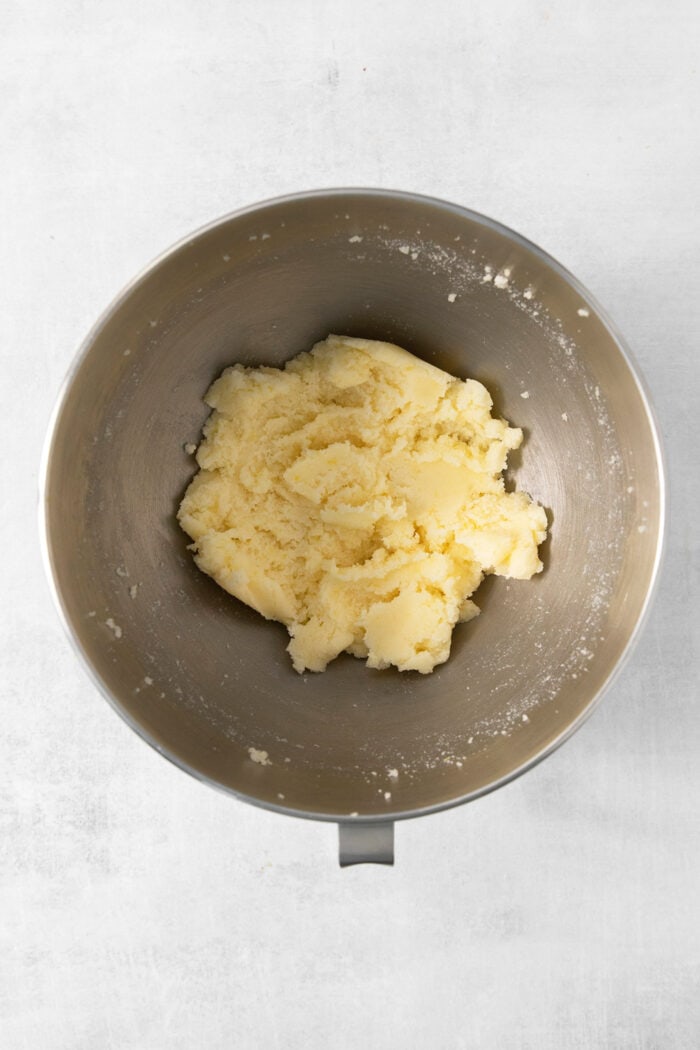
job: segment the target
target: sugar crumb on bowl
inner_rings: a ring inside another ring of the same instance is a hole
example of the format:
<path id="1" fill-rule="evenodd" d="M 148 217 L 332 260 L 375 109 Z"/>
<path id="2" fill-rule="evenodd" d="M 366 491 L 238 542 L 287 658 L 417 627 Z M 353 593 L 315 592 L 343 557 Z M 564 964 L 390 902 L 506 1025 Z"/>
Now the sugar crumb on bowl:
<path id="1" fill-rule="evenodd" d="M 256 749 L 255 747 L 248 747 L 248 755 L 253 762 L 263 766 L 272 765 L 272 762 L 270 761 L 268 752 L 265 750 Z"/>
<path id="2" fill-rule="evenodd" d="M 118 640 L 122 638 L 123 632 L 121 627 L 116 623 L 112 617 L 105 620 L 105 624 L 112 632 L 114 636 Z"/>

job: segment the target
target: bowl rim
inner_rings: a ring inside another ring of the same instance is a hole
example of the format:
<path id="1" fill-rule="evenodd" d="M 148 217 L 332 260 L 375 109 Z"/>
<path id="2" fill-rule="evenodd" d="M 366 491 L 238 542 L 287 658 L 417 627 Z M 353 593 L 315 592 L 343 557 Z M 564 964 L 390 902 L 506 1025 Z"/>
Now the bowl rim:
<path id="1" fill-rule="evenodd" d="M 606 311 L 582 283 L 565 267 L 535 243 L 504 224 L 472 209 L 429 195 L 394 189 L 346 186 L 303 191 L 267 198 L 227 213 L 201 226 L 176 241 L 150 261 L 125 284 L 98 317 L 78 347 L 59 389 L 50 417 L 42 449 L 38 485 L 38 509 L 41 556 L 53 602 L 66 635 L 87 674 L 97 689 L 126 724 L 147 744 L 179 769 L 206 785 L 249 804 L 286 816 L 348 825 L 383 824 L 424 816 L 457 807 L 505 786 L 537 765 L 559 748 L 588 720 L 629 660 L 645 625 L 657 590 L 666 546 L 667 520 L 667 468 L 658 422 L 645 381 L 623 336 Z M 57 428 L 73 382 L 98 336 L 136 288 L 166 261 L 199 238 L 222 225 L 274 206 L 318 198 L 342 198 L 347 196 L 390 199 L 424 203 L 497 232 L 531 253 L 570 285 L 594 313 L 618 347 L 634 381 L 646 413 L 655 453 L 659 486 L 659 521 L 654 559 L 647 591 L 624 649 L 602 684 L 576 718 L 540 751 L 495 780 L 463 795 L 425 806 L 376 814 L 331 813 L 300 809 L 261 799 L 223 784 L 197 769 L 164 746 L 123 707 L 118 697 L 100 678 L 74 630 L 57 583 L 50 537 L 48 489 Z"/>

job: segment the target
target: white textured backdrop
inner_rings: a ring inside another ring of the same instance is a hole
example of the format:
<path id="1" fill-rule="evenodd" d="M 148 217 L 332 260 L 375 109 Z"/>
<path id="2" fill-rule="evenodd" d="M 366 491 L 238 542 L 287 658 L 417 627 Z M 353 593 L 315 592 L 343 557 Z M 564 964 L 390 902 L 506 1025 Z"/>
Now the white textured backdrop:
<path id="1" fill-rule="evenodd" d="M 0 806 L 0 1044 L 4 1050 L 318 1050 L 369 1047 L 373 1050 L 696 1050 L 700 1043 L 700 745 L 697 679 L 700 545 L 697 453 L 700 243 L 698 204 L 700 7 L 688 2 L 445 2 L 199 0 L 4 0 L 0 14 L 0 138 L 2 431 L 3 517 Z M 131 275 L 169 243 L 219 214 L 274 194 L 329 185 L 373 185 L 410 189 L 449 198 L 504 221 L 552 252 L 587 284 L 624 331 L 653 391 L 666 443 L 673 495 L 667 558 L 658 600 L 636 653 L 595 717 L 564 748 L 521 780 L 468 807 L 397 827 L 397 868 L 337 869 L 334 829 L 256 811 L 197 784 L 148 750 L 99 697 L 72 655 L 49 600 L 37 552 L 35 513 L 38 460 L 48 414 L 74 349 L 98 313 Z"/>

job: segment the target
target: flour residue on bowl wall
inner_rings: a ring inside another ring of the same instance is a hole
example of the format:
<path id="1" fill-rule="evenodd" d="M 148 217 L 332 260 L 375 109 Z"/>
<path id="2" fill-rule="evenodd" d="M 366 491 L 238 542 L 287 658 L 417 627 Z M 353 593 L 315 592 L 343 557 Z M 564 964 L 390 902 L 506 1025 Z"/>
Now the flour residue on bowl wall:
<path id="1" fill-rule="evenodd" d="M 530 731 L 532 713 L 540 704 L 555 704 L 562 691 L 590 673 L 597 649 L 604 636 L 604 624 L 617 572 L 598 572 L 583 621 L 564 658 L 555 668 L 546 664 L 546 652 L 553 636 L 564 632 L 558 610 L 552 611 L 540 595 L 533 598 L 533 618 L 527 629 L 533 653 L 541 655 L 545 671 L 533 681 L 523 684 L 519 666 L 509 666 L 507 655 L 500 657 L 501 676 L 493 690 L 509 697 L 495 715 L 464 720 L 469 729 L 462 735 L 449 734 L 425 739 L 423 747 L 414 751 L 410 757 L 397 753 L 378 755 L 368 743 L 366 764 L 355 767 L 369 786 L 376 784 L 378 778 L 385 783 L 373 790 L 395 796 L 396 776 L 412 778 L 429 771 L 468 769 L 470 760 L 505 737 Z M 603 438 L 605 469 L 623 481 L 623 467 L 614 430 L 600 387 L 582 365 L 575 338 L 564 330 L 561 320 L 550 315 L 529 279 L 521 283 L 516 265 L 497 266 L 479 257 L 478 249 L 460 243 L 456 248 L 435 243 L 423 235 L 419 238 L 391 237 L 388 229 L 379 236 L 364 231 L 347 238 L 353 251 L 364 253 L 372 249 L 399 254 L 408 266 L 417 263 L 446 287 L 445 298 L 451 308 L 476 285 L 487 285 L 495 296 L 504 296 L 537 328 L 547 349 L 552 370 L 558 377 L 564 405 L 572 405 L 576 389 L 585 389 L 588 406 L 593 411 L 598 436 Z M 587 575 L 603 562 L 615 563 L 621 550 L 620 507 L 611 503 L 605 534 L 588 536 Z M 289 764 L 325 763 L 320 753 L 308 754 L 302 746 L 291 749 L 288 740 L 270 740 L 281 760 Z M 537 389 L 528 382 L 528 387 L 520 391 L 521 402 L 538 403 Z M 465 712 L 473 705 L 469 676 L 463 686 Z M 227 737 L 241 741 L 251 755 L 247 742 L 239 737 L 239 730 L 232 722 L 227 729 Z M 596 481 L 592 467 L 584 469 L 582 480 L 591 486 Z M 570 423 L 571 408 L 557 413 L 562 425 Z M 595 458 L 591 441 L 587 449 L 591 463 Z M 246 726 L 248 741 L 257 727 Z M 261 755 L 260 745 L 252 750 Z M 218 720 L 214 708 L 209 713 Z"/>

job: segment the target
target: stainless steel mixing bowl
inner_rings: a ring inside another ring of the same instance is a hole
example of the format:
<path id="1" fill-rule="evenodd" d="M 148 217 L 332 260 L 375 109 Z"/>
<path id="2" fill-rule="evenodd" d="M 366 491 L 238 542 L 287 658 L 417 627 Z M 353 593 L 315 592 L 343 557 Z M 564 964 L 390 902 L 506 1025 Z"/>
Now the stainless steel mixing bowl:
<path id="1" fill-rule="evenodd" d="M 663 530 L 664 484 L 658 437 L 645 393 L 613 326 L 583 287 L 554 260 L 518 235 L 485 217 L 434 199 L 386 191 L 336 190 L 280 198 L 225 217 L 165 253 L 118 297 L 88 336 L 62 392 L 47 443 L 43 475 L 45 553 L 60 611 L 81 656 L 107 699 L 141 737 L 184 770 L 247 801 L 287 814 L 339 822 L 342 864 L 364 859 L 392 860 L 393 822 L 465 802 L 510 780 L 552 751 L 582 723 L 617 669 L 639 629 L 657 571 Z M 230 597 L 196 569 L 174 515 L 196 465 L 183 446 L 197 442 L 207 411 L 201 397 L 222 369 L 233 362 L 278 365 L 331 332 L 392 341 L 457 375 L 479 378 L 492 393 L 497 411 L 526 432 L 523 449 L 511 457 L 510 480 L 547 507 L 551 526 L 542 575 L 528 582 L 489 578 L 476 595 L 483 615 L 455 630 L 451 659 L 432 674 L 373 672 L 348 655 L 320 675 L 296 675 L 285 652 L 286 632 Z M 251 760 L 250 747 L 269 752 L 267 766 Z"/>

